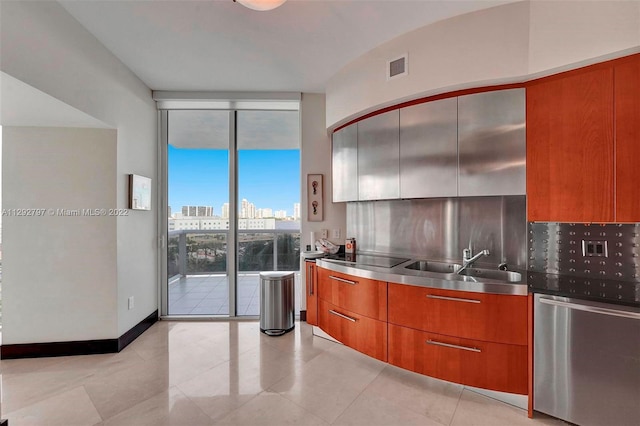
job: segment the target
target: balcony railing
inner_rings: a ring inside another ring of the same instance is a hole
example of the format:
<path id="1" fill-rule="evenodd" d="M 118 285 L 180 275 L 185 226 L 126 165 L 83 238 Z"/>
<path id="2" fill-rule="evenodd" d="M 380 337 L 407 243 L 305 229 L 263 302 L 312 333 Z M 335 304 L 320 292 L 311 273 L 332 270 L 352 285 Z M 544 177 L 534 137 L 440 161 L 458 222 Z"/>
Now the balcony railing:
<path id="1" fill-rule="evenodd" d="M 227 274 L 227 242 L 228 230 L 178 230 L 168 232 L 168 277 L 179 276 L 223 273 Z M 277 230 L 244 230 L 238 231 L 238 272 L 247 273 L 271 270 L 278 270 L 295 271 L 299 270 L 300 243 L 300 230 Z"/>

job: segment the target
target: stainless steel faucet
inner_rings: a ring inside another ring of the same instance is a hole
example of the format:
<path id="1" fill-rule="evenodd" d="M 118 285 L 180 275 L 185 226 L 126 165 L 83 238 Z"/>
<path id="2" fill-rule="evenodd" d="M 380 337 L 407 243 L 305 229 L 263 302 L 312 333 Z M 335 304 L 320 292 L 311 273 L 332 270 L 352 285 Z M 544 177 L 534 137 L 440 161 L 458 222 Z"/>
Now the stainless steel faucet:
<path id="1" fill-rule="evenodd" d="M 477 260 L 483 256 L 489 256 L 490 252 L 486 249 L 479 252 L 475 255 L 472 254 L 472 250 L 471 245 L 470 247 L 463 249 L 463 266 L 455 273 L 460 274 L 465 270 L 474 264 Z"/>

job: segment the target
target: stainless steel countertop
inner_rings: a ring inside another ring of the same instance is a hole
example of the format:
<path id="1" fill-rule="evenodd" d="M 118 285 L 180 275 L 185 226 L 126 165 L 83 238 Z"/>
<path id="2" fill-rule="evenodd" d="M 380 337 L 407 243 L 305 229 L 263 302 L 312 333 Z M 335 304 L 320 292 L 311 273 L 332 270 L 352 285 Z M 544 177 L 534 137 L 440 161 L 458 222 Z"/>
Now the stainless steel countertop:
<path id="1" fill-rule="evenodd" d="M 316 262 L 317 266 L 333 271 L 360 277 L 401 284 L 442 289 L 484 293 L 519 295 L 527 295 L 528 289 L 526 281 L 526 271 L 516 271 L 521 273 L 523 278 L 521 282 L 507 282 L 482 278 L 465 276 L 452 273 L 448 274 L 407 269 L 406 266 L 416 261 L 418 259 L 411 259 L 391 268 L 360 265 L 347 261 L 318 258 Z"/>

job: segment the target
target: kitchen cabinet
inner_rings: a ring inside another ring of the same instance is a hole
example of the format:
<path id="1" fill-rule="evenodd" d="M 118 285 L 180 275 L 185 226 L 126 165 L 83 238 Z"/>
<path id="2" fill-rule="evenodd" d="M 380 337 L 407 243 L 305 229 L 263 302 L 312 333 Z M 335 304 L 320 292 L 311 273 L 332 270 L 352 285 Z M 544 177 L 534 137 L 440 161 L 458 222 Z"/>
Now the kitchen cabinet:
<path id="1" fill-rule="evenodd" d="M 357 162 L 358 200 L 362 201 L 371 200 L 396 199 L 400 197 L 399 184 L 399 110 L 395 110 L 380 114 L 358 122 L 357 131 Z"/>
<path id="2" fill-rule="evenodd" d="M 442 99 L 412 105 L 369 117 L 335 132 L 333 136 L 333 202 L 466 196 L 524 195 L 526 187 L 525 89 L 506 89 Z"/>
<path id="3" fill-rule="evenodd" d="M 400 198 L 457 197 L 458 161 L 457 126 L 458 110 L 457 97 L 414 105 L 400 109 Z"/>
<path id="4" fill-rule="evenodd" d="M 458 97 L 458 196 L 468 196 L 524 195 L 526 190 L 526 152 L 525 89 L 519 88 L 471 94 Z"/>
<path id="5" fill-rule="evenodd" d="M 333 143 L 332 150 L 332 180 L 333 188 L 332 193 L 334 202 L 358 201 L 358 195 L 358 124 L 354 123 L 335 132 L 332 139 Z"/>
<path id="6" fill-rule="evenodd" d="M 340 273 L 321 268 L 318 268 L 318 276 L 319 287 L 318 294 L 320 299 L 326 300 L 334 305 L 368 317 L 385 321 L 387 320 L 387 283 L 380 281 L 363 278 Z"/>
<path id="7" fill-rule="evenodd" d="M 345 345 L 365 354 L 385 362 L 387 361 L 387 322 L 376 320 L 350 311 L 342 307 L 334 305 L 320 298 L 319 303 L 318 319 L 320 327 L 331 336 Z"/>
<path id="8" fill-rule="evenodd" d="M 614 80 L 615 154 L 616 177 L 615 182 L 616 222 L 640 222 L 640 167 L 638 167 L 638 158 L 640 158 L 640 55 L 635 55 L 626 60 L 618 63 L 614 66 Z"/>
<path id="9" fill-rule="evenodd" d="M 528 220 L 550 222 L 614 222 L 614 78 L 613 67 L 598 66 L 558 75 L 532 82 L 527 88 L 527 172 Z"/>
<path id="10" fill-rule="evenodd" d="M 390 364 L 433 377 L 470 386 L 499 391 L 526 395 L 528 393 L 527 358 L 527 346 L 496 343 L 466 339 L 421 331 L 406 327 L 389 324 L 388 332 L 389 346 L 388 360 Z"/>
<path id="11" fill-rule="evenodd" d="M 528 394 L 528 340 L 527 296 L 503 295 L 448 290 L 388 283 L 389 362 L 397 366 L 434 377 L 476 387 L 520 394 Z"/>
<path id="12" fill-rule="evenodd" d="M 394 324 L 444 335 L 501 343 L 527 345 L 527 296 L 476 293 L 388 283 L 388 321 Z"/>
<path id="13" fill-rule="evenodd" d="M 318 326 L 327 333 L 342 343 L 368 355 L 384 361 L 387 360 L 387 283 L 380 281 L 362 278 L 332 271 L 322 268 L 317 268 Z"/>
<path id="14" fill-rule="evenodd" d="M 306 299 L 306 322 L 311 325 L 318 325 L 318 320 L 317 316 L 318 308 L 317 285 L 317 267 L 314 261 L 305 261 Z"/>

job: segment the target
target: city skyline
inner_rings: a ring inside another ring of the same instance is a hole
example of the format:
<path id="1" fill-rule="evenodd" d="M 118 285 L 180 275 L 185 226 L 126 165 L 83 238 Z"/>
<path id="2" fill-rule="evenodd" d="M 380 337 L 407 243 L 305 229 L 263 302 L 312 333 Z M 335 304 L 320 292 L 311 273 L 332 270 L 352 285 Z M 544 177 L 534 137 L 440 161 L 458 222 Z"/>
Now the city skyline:
<path id="1" fill-rule="evenodd" d="M 228 151 L 219 149 L 192 149 L 178 148 L 168 145 L 168 205 L 173 207 L 172 211 L 177 212 L 184 206 L 213 206 L 214 215 L 221 216 L 223 204 L 228 203 L 229 184 L 228 167 Z M 300 150 L 238 150 L 238 190 L 239 210 L 242 199 L 250 200 L 258 208 L 272 209 L 273 212 L 285 210 L 288 216 L 294 216 L 294 204 L 300 202 Z"/>
<path id="2" fill-rule="evenodd" d="M 300 203 L 294 203 L 290 215 L 288 210 L 277 210 L 267 207 L 256 208 L 254 204 L 244 198 L 239 204 L 239 218 L 271 218 L 282 219 L 287 218 L 300 219 Z M 174 211 L 172 207 L 168 205 L 169 211 L 169 218 L 190 217 L 210 217 L 229 218 L 228 209 L 229 203 L 223 203 L 218 214 L 214 206 L 190 205 L 181 206 L 180 210 Z"/>

